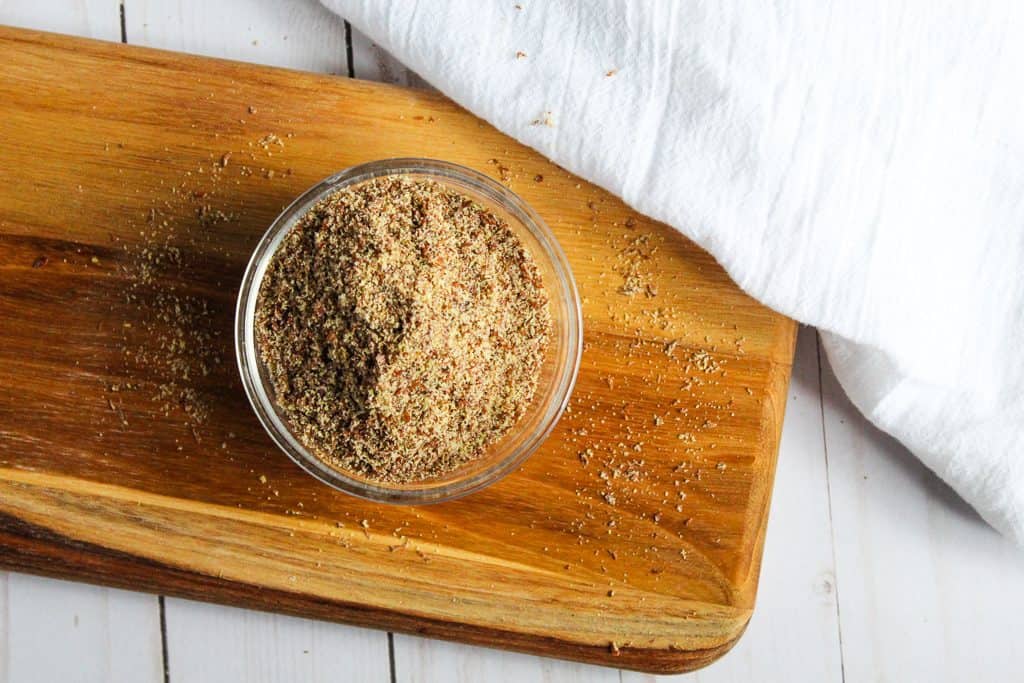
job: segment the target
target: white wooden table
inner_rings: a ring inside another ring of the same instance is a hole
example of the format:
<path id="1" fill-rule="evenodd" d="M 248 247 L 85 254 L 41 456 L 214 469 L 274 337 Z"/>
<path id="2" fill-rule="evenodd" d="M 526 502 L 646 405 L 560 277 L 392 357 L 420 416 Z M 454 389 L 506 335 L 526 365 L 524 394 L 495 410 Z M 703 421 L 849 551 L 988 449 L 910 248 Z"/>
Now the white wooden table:
<path id="1" fill-rule="evenodd" d="M 830 371 L 813 330 L 803 329 L 799 337 L 756 612 L 744 638 L 723 660 L 691 676 L 693 681 L 1019 681 L 1024 674 L 1024 649 L 1017 642 L 1024 628 L 1024 554 L 1003 540 L 902 447 L 867 424 L 849 403 Z M 0 683 L 99 681 L 435 681 L 646 681 L 654 677 L 369 630 L 0 572 Z M 424 83 L 312 0 L 0 0 L 0 23 L 274 65 L 415 85 Z"/>

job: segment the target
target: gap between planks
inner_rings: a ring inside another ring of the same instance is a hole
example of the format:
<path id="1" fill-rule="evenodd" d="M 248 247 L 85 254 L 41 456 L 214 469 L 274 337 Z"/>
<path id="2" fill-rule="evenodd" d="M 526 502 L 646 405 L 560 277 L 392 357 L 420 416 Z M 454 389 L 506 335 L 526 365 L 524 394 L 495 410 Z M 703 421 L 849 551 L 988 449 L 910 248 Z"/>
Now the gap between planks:
<path id="1" fill-rule="evenodd" d="M 818 372 L 818 388 L 821 423 L 822 444 L 825 470 L 826 495 L 828 504 L 828 528 L 831 545 L 831 552 L 833 572 L 837 570 L 832 492 L 830 471 L 827 426 L 825 416 L 825 411 L 823 387 L 822 354 L 820 334 L 815 328 L 814 333 L 815 350 Z M 835 610 L 838 642 L 839 646 L 840 676 L 842 683 L 846 681 L 845 666 L 845 654 L 843 646 L 840 591 L 837 579 L 834 584 L 835 596 Z"/>

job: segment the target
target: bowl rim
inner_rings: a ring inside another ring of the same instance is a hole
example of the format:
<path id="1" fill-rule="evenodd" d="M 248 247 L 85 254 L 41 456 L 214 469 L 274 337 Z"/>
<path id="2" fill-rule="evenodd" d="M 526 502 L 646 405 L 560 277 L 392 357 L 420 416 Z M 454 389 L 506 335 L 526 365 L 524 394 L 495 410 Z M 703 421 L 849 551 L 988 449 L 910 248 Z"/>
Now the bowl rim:
<path id="1" fill-rule="evenodd" d="M 425 504 L 453 500 L 480 490 L 500 480 L 519 467 L 548 437 L 568 405 L 579 371 L 583 346 L 583 321 L 579 295 L 569 262 L 556 237 L 540 216 L 519 196 L 493 179 L 471 168 L 443 160 L 415 157 L 398 157 L 373 161 L 352 166 L 329 175 L 298 196 L 274 220 L 254 248 L 244 273 L 236 304 L 234 334 L 236 358 L 245 393 L 264 429 L 279 448 L 303 470 L 328 486 L 366 500 L 396 504 Z M 390 175 L 419 175 L 439 181 L 452 180 L 457 191 L 462 183 L 495 204 L 523 225 L 540 244 L 559 282 L 548 285 L 549 295 L 566 307 L 566 364 L 555 374 L 556 386 L 549 402 L 544 408 L 546 415 L 533 433 L 507 456 L 465 479 L 412 489 L 401 489 L 353 478 L 315 456 L 292 434 L 285 421 L 278 413 L 261 377 L 254 336 L 255 312 L 260 285 L 273 254 L 295 223 L 317 202 L 332 192 L 375 178 Z"/>

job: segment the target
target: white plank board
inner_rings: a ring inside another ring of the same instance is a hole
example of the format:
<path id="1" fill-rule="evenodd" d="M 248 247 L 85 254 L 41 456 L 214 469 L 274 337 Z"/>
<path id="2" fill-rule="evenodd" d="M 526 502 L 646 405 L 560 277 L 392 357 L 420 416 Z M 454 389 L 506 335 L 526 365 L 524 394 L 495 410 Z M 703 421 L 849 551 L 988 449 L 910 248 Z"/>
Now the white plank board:
<path id="1" fill-rule="evenodd" d="M 850 681 L 980 681 L 1019 680 L 1024 669 L 1024 649 L 1017 645 L 1024 619 L 1024 555 L 989 527 L 957 496 L 898 443 L 869 425 L 848 401 L 826 364 L 823 375 L 826 438 L 831 483 L 842 640 L 846 678 Z"/>
<path id="2" fill-rule="evenodd" d="M 348 74 L 347 46 L 343 21 L 314 0 L 178 0 L 125 0 L 125 16 L 127 43 L 270 65 L 344 75 Z"/>
<path id="3" fill-rule="evenodd" d="M 0 578 L 0 683 L 17 683 L 33 681 L 60 681 L 64 683 L 155 683 L 163 680 L 159 610 L 154 596 L 11 573 Z"/>
<path id="4" fill-rule="evenodd" d="M 716 663 L 684 679 L 702 683 L 743 683 L 762 680 L 838 683 L 842 678 L 831 527 L 824 452 L 816 335 L 812 329 L 800 328 L 785 417 L 756 608 L 748 629 L 734 649 Z M 651 682 L 666 679 L 623 673 L 623 683 Z"/>
<path id="5" fill-rule="evenodd" d="M 0 573 L 0 683 L 19 683 L 23 681 L 160 681 L 163 677 L 158 601 L 156 597 L 18 574 Z M 121 40 L 118 0 L 0 0 L 0 24 L 58 32 L 116 41 Z"/>
<path id="6" fill-rule="evenodd" d="M 83 36 L 112 41 L 119 41 L 121 36 L 118 0 L 0 0 L 0 24 L 18 27 Z"/>
<path id="7" fill-rule="evenodd" d="M 281 681 L 388 680 L 390 673 L 387 633 L 168 598 L 164 603 L 169 674 L 173 683 L 197 681 Z M 312 0 L 283 3 L 275 0 L 182 0 L 175 2 L 152 0 L 126 0 L 126 35 L 129 43 L 272 65 L 347 75 L 348 65 L 344 22 Z"/>
<path id="8" fill-rule="evenodd" d="M 621 677 L 618 670 L 453 643 L 396 634 L 394 638 L 395 683 L 434 683 L 440 681 L 456 681 L 460 683 L 524 683 L 538 681 L 553 683 L 618 683 Z"/>
<path id="9" fill-rule="evenodd" d="M 245 681 L 251 683 L 300 681 L 314 683 L 341 681 L 388 681 L 390 674 L 386 633 L 316 621 L 176 599 L 167 598 L 165 602 L 166 634 L 168 649 L 168 674 L 173 683 L 217 683 L 225 681 Z"/>
<path id="10" fill-rule="evenodd" d="M 394 675 L 396 683 L 431 683 L 438 681 L 505 683 L 519 683 L 529 681 L 596 683 L 620 681 L 620 674 L 616 670 L 417 637 L 395 633 L 393 637 Z M 354 77 L 423 89 L 432 89 L 428 83 L 392 57 L 389 53 L 353 27 L 351 31 Z"/>

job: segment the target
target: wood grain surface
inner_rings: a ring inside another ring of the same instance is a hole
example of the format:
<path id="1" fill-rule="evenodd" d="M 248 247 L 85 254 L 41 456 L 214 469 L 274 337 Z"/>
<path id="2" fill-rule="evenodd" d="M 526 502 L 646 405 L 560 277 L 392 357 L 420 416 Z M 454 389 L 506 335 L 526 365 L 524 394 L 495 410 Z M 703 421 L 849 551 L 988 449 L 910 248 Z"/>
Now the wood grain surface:
<path id="1" fill-rule="evenodd" d="M 9 568 L 652 671 L 681 671 L 705 664 L 727 650 L 743 631 L 753 606 L 795 326 L 743 295 L 708 255 L 670 229 L 634 214 L 614 198 L 563 171 L 435 94 L 3 28 L 0 44 L 0 319 L 0 563 Z M 546 444 L 520 471 L 486 491 L 455 502 L 420 509 L 377 506 L 325 489 L 276 451 L 253 417 L 236 378 L 230 335 L 236 289 L 251 247 L 284 204 L 318 179 L 347 165 L 392 156 L 431 156 L 465 164 L 501 178 L 541 213 L 567 250 L 580 288 L 587 342 L 572 409 Z M 631 297 L 620 292 L 630 271 L 645 286 Z"/>

